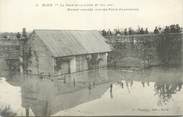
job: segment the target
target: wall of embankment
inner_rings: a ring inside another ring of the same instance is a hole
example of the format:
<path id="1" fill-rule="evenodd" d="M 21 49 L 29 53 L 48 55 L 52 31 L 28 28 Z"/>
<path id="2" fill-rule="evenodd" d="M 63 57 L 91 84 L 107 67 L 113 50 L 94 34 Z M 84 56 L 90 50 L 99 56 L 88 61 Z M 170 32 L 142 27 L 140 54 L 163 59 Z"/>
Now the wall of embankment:
<path id="1" fill-rule="evenodd" d="M 183 41 L 182 43 L 183 37 L 183 33 L 164 33 L 160 34 L 146 34 L 128 35 L 114 36 L 110 36 L 104 37 L 108 40 L 106 42 L 110 44 L 112 48 L 112 52 L 109 53 L 108 60 L 108 64 L 109 66 L 122 67 L 142 67 L 140 68 L 155 66 L 168 66 L 172 67 L 174 66 L 178 67 L 182 66 L 183 50 Z"/>

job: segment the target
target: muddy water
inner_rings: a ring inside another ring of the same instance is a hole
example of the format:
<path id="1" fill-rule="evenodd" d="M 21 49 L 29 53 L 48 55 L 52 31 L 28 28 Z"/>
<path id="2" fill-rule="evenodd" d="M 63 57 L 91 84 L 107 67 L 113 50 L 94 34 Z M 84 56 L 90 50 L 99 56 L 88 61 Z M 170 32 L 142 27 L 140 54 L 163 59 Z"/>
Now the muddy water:
<path id="1" fill-rule="evenodd" d="M 81 72 L 66 76 L 61 76 L 54 78 L 46 79 L 48 78 L 40 78 L 36 76 L 24 76 L 23 78 L 17 77 L 8 79 L 8 83 L 12 85 L 21 87 L 21 93 L 22 107 L 30 111 L 35 115 L 102 115 L 178 115 L 183 114 L 183 92 L 182 88 L 183 84 L 183 77 L 182 70 L 174 68 L 152 68 L 147 70 L 121 69 L 102 69 L 98 70 Z"/>

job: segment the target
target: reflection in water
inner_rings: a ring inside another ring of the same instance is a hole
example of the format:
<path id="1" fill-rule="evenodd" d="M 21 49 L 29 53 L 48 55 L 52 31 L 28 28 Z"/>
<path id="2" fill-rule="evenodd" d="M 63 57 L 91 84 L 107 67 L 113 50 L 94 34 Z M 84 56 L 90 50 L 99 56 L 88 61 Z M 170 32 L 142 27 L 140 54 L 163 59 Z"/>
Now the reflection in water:
<path id="1" fill-rule="evenodd" d="M 148 80 L 147 83 L 148 88 L 150 85 Z"/>
<path id="2" fill-rule="evenodd" d="M 28 108 L 30 107 L 36 115 L 44 115 L 44 116 L 53 114 L 61 110 L 67 109 L 78 105 L 100 97 L 103 93 L 107 90 L 108 86 L 98 86 L 94 88 L 91 88 L 90 84 L 87 90 L 87 88 L 81 89 L 79 89 L 75 91 L 73 91 L 74 89 L 71 90 L 67 92 L 61 93 L 63 92 L 56 90 L 58 89 L 54 89 L 55 87 L 50 86 L 51 84 L 50 82 L 49 85 L 45 85 L 41 90 L 40 85 L 44 85 L 41 83 L 39 83 L 38 85 L 37 83 L 37 87 L 34 91 L 28 90 L 34 88 L 31 86 L 32 84 L 27 85 L 24 87 L 22 104 L 24 105 L 25 104 L 24 108 Z M 27 91 L 25 87 L 30 87 Z M 65 86 L 68 88 L 70 87 Z M 70 88 L 72 88 L 71 86 Z"/>
<path id="3" fill-rule="evenodd" d="M 113 84 L 111 84 L 110 87 L 110 97 L 113 98 L 113 90 L 112 87 L 113 89 Z"/>
<path id="4" fill-rule="evenodd" d="M 131 80 L 130 83 L 130 87 L 134 86 L 133 85 L 133 80 Z"/>
<path id="5" fill-rule="evenodd" d="M 123 82 L 121 82 L 121 86 L 123 89 L 124 85 L 123 87 Z"/>
<path id="6" fill-rule="evenodd" d="M 143 87 L 145 87 L 145 82 L 143 81 L 141 82 Z"/>
<path id="7" fill-rule="evenodd" d="M 90 72 L 88 76 L 92 79 L 88 80 L 86 73 L 83 74 L 83 78 L 82 79 L 81 73 L 70 76 L 65 76 L 63 80 L 53 80 L 53 81 L 46 79 L 40 79 L 32 77 L 32 78 L 26 80 L 22 86 L 22 104 L 24 108 L 31 108 L 35 115 L 39 115 L 46 116 L 51 115 L 61 110 L 62 110 L 74 107 L 78 105 L 98 98 L 104 94 L 110 86 L 107 82 L 110 79 L 106 80 L 101 78 L 103 77 L 98 75 L 98 77 L 102 79 L 96 79 L 96 75 L 91 76 Z M 103 86 L 103 82 L 105 83 Z"/>
<path id="8" fill-rule="evenodd" d="M 178 80 L 174 81 L 161 81 L 155 82 L 154 86 L 156 95 L 158 95 L 160 99 L 158 103 L 160 105 L 167 104 L 172 97 L 172 94 L 175 94 L 182 89 L 183 82 L 181 80 Z"/>
<path id="9" fill-rule="evenodd" d="M 182 76 L 182 71 L 178 72 L 177 69 L 169 70 L 156 69 L 152 69 L 140 71 L 135 71 L 129 72 L 126 70 L 101 69 L 101 70 L 77 73 L 59 78 L 56 78 L 52 80 L 42 78 L 42 80 L 36 76 L 27 76 L 23 81 L 21 85 L 22 91 L 22 106 L 27 109 L 31 109 L 35 115 L 41 116 L 39 115 L 45 116 L 52 115 L 60 111 L 65 110 L 84 104 L 93 100 L 105 100 L 105 94 L 107 93 L 114 102 L 117 97 L 121 97 L 120 101 L 124 104 L 120 106 L 124 107 L 129 110 L 129 113 L 132 113 L 132 108 L 134 108 L 133 102 L 129 102 L 125 99 L 131 98 L 135 101 L 139 102 L 143 101 L 149 101 L 145 100 L 145 96 L 156 100 L 156 96 L 158 96 L 158 100 L 152 104 L 158 106 L 167 105 L 174 95 L 178 95 L 177 92 L 181 91 L 183 83 Z M 127 103 L 130 103 L 130 108 L 123 106 Z M 137 106 L 142 107 L 145 105 L 142 103 Z M 118 92 L 118 88 L 120 88 L 120 93 Z M 144 91 L 147 91 L 147 93 L 143 94 Z M 153 83 L 154 87 L 151 87 Z M 101 106 L 101 103 L 97 104 Z M 183 109 L 183 107 L 181 105 L 180 107 Z M 111 104 L 107 105 L 110 106 Z M 124 92 L 127 91 L 127 93 Z"/>

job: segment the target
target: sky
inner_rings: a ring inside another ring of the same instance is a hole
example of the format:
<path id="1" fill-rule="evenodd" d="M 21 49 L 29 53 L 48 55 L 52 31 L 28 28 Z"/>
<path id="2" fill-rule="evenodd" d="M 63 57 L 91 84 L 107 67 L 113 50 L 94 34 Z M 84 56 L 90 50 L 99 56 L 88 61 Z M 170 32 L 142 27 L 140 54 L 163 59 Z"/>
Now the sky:
<path id="1" fill-rule="evenodd" d="M 156 26 L 163 26 L 171 24 L 179 24 L 183 27 L 183 0 L 0 0 L 0 32 L 16 32 L 21 31 L 24 26 L 28 31 L 32 31 L 34 29 L 64 29 L 71 30 L 91 30 L 112 29 L 117 28 L 122 29 L 128 27 L 137 28 L 138 26 L 143 27 L 148 27 L 150 31 Z M 111 6 L 103 6 L 91 7 L 94 8 L 120 8 L 137 9 L 139 10 L 117 11 L 67 11 L 67 8 L 92 8 L 90 7 L 72 7 L 62 6 L 42 7 L 42 5 L 47 3 L 57 4 L 98 4 L 113 5 Z"/>

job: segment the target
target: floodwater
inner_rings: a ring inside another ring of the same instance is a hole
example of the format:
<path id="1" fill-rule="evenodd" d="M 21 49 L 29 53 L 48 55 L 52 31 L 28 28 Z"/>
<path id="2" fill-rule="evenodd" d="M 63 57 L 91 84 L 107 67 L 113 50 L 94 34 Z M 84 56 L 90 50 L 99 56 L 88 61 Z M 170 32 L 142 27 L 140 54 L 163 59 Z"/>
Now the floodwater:
<path id="1" fill-rule="evenodd" d="M 20 87 L 21 89 L 20 93 L 21 93 L 20 99 L 22 108 L 24 108 L 24 111 L 27 110 L 27 114 L 31 114 L 39 116 L 45 116 L 54 115 L 58 116 L 67 115 L 183 115 L 183 92 L 182 88 L 183 84 L 183 76 L 182 69 L 170 68 L 163 68 L 155 67 L 148 69 L 143 70 L 133 69 L 101 69 L 90 71 L 81 72 L 70 75 L 60 76 L 53 78 L 39 78 L 36 76 L 26 76 L 22 77 L 16 76 L 7 79 L 8 83 L 13 86 Z"/>

